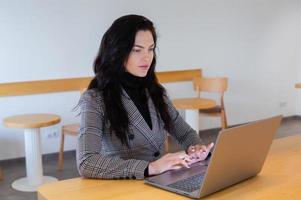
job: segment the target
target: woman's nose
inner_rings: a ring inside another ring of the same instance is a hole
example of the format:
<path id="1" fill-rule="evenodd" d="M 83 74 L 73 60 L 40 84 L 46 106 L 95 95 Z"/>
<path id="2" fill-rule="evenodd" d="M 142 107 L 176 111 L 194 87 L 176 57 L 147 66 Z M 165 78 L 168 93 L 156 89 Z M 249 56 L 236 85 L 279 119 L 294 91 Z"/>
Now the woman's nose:
<path id="1" fill-rule="evenodd" d="M 147 61 L 151 58 L 151 53 L 149 51 L 145 51 L 143 55 L 143 59 Z"/>

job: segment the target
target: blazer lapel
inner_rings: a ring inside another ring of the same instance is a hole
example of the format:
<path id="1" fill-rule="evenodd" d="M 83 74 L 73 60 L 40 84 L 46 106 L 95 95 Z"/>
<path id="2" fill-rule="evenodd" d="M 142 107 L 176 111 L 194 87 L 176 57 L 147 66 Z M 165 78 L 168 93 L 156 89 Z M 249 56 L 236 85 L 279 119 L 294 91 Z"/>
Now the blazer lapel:
<path id="1" fill-rule="evenodd" d="M 129 123 L 135 126 L 141 133 L 150 143 L 153 147 L 159 150 L 160 148 L 159 144 L 156 142 L 155 138 L 156 136 L 150 128 L 137 108 L 124 89 L 122 89 L 122 101 L 125 108 L 128 114 L 129 119 Z M 153 130 L 156 130 L 158 125 L 157 115 L 153 104 L 150 97 L 149 99 L 148 97 L 148 104 L 152 122 Z"/>

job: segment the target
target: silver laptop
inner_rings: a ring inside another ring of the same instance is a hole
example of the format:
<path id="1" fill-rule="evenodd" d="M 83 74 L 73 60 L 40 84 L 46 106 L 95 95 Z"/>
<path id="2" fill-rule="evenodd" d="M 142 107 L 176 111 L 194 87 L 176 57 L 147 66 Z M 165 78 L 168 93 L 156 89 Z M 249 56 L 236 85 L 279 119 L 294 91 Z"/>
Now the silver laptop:
<path id="1" fill-rule="evenodd" d="M 208 156 L 206 160 L 194 164 L 189 168 L 183 168 L 179 170 L 169 171 L 162 174 L 146 178 L 145 183 L 153 185 L 160 188 L 193 198 L 200 198 L 242 181 L 258 174 L 261 170 L 276 132 L 280 124 L 282 116 L 276 116 L 271 118 L 270 118 L 223 130 L 219 134 L 212 152 L 212 157 Z"/>

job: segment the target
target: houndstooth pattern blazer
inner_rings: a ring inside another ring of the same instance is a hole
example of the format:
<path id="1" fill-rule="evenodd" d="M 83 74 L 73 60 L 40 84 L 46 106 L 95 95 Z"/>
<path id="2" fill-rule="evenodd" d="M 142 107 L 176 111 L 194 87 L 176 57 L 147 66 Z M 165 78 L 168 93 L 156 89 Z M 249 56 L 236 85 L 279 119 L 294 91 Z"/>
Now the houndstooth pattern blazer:
<path id="1" fill-rule="evenodd" d="M 79 103 L 81 109 L 80 116 L 81 114 L 80 133 L 78 139 L 78 144 L 76 153 L 77 159 L 77 165 L 80 175 L 87 178 L 116 179 L 144 179 L 144 171 L 150 162 L 158 159 L 164 154 L 164 142 L 166 138 L 166 134 L 163 121 L 157 113 L 151 98 L 148 98 L 148 104 L 150 112 L 152 124 L 152 131 L 131 99 L 126 92 L 122 89 L 122 102 L 128 114 L 130 135 L 129 136 L 129 149 L 126 145 L 122 145 L 120 141 L 116 136 L 110 132 L 110 127 L 109 122 L 105 123 L 104 116 L 104 101 L 101 93 L 94 90 L 88 90 L 82 94 Z M 172 123 L 172 130 L 170 134 L 180 143 L 185 150 L 191 145 L 197 144 L 201 142 L 197 134 L 181 117 L 168 98 L 165 98 Z"/>

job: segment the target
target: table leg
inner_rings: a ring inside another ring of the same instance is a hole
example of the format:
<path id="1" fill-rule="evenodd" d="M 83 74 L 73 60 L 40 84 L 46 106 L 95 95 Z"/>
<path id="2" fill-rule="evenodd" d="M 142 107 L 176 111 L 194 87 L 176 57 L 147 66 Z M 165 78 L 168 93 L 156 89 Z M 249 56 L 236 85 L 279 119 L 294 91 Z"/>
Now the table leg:
<path id="1" fill-rule="evenodd" d="M 189 109 L 185 110 L 185 120 L 191 127 L 193 129 L 198 133 L 199 131 L 199 113 L 197 109 L 195 110 L 187 110 Z"/>
<path id="2" fill-rule="evenodd" d="M 41 147 L 40 130 L 39 128 L 36 128 L 32 129 L 25 129 L 24 133 L 25 135 L 25 147 L 26 169 L 26 175 L 28 176 L 17 180 L 12 183 L 12 187 L 17 190 L 22 191 L 37 191 L 37 188 L 44 183 L 48 182 L 57 181 L 57 179 L 53 177 L 45 176 L 43 176 L 42 160 L 41 151 Z"/>

